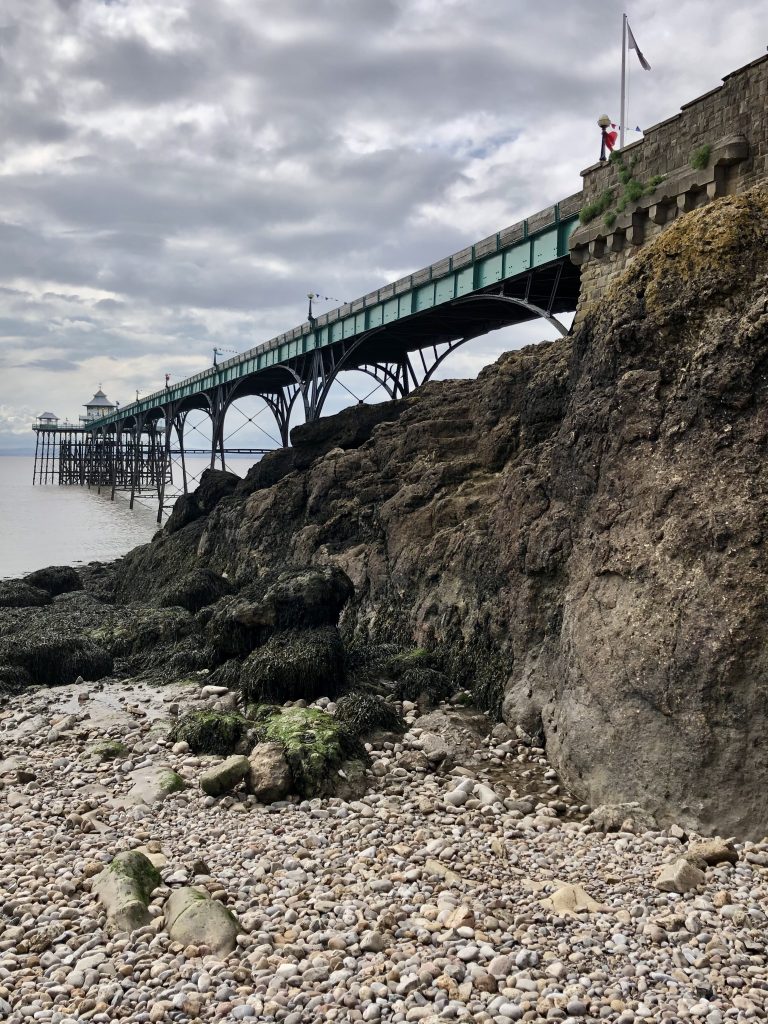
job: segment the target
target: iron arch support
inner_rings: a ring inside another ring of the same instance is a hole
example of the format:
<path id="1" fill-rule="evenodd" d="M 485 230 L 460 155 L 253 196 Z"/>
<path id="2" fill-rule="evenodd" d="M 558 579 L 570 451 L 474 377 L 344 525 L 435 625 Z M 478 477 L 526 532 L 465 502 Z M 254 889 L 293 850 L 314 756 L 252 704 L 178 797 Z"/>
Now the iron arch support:
<path id="1" fill-rule="evenodd" d="M 295 372 L 290 370 L 292 382 L 285 385 L 279 391 L 271 392 L 254 392 L 250 394 L 240 389 L 239 385 L 244 382 L 239 382 L 227 392 L 221 412 L 222 432 L 223 439 L 223 423 L 227 412 L 239 398 L 254 397 L 261 399 L 272 414 L 276 422 L 280 437 L 280 443 L 282 447 L 288 447 L 289 441 L 290 419 L 296 398 L 299 393 L 303 393 L 302 383 Z"/>
<path id="2" fill-rule="evenodd" d="M 367 375 L 376 381 L 378 385 L 384 389 L 391 399 L 399 398 L 398 391 L 398 383 L 395 373 L 385 364 L 366 364 L 353 368 L 358 371 Z"/>
<path id="3" fill-rule="evenodd" d="M 522 308 L 538 317 L 545 319 L 563 336 L 568 336 L 569 332 L 560 321 L 547 310 L 532 303 L 527 300 L 492 293 L 490 294 L 472 295 L 453 300 L 451 305 L 455 306 L 475 302 L 489 302 L 513 305 Z"/>
<path id="4" fill-rule="evenodd" d="M 354 353 L 368 340 L 383 330 L 383 326 L 378 326 L 362 334 L 347 346 L 342 343 L 339 347 L 328 350 L 319 349 L 312 353 L 312 362 L 309 374 L 309 394 L 305 406 L 307 414 L 307 421 L 318 419 L 331 387 L 339 372 L 343 370 Z"/>

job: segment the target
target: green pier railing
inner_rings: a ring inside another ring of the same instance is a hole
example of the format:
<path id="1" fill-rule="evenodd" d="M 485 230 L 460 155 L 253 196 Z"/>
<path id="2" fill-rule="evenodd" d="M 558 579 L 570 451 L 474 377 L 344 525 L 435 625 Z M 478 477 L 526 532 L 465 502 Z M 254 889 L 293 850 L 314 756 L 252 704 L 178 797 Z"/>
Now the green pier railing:
<path id="1" fill-rule="evenodd" d="M 169 402 L 175 402 L 227 382 L 243 378 L 301 355 L 368 331 L 418 314 L 424 311 L 483 290 L 567 256 L 569 237 L 577 225 L 582 195 L 577 193 L 446 258 L 320 316 L 230 359 L 143 398 L 87 425 L 90 430 L 104 427 L 133 415 L 149 412 Z"/>

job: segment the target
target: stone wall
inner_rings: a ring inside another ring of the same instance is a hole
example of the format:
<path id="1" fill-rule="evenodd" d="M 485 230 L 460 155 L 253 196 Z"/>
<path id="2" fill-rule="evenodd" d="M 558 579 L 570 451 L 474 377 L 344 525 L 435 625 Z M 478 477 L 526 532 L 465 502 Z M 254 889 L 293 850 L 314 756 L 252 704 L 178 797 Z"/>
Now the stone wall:
<path id="1" fill-rule="evenodd" d="M 756 184 L 768 182 L 768 54 L 725 77 L 722 85 L 684 105 L 679 113 L 647 130 L 643 139 L 624 148 L 622 155 L 625 166 L 632 165 L 633 178 L 648 186 L 655 175 L 664 175 L 664 181 L 650 194 L 618 211 L 615 205 L 623 190 L 616 166 L 608 162 L 595 164 L 583 171 L 583 201 L 585 206 L 610 190 L 615 198 L 609 209 L 614 218 L 601 213 L 575 231 L 570 242 L 572 260 L 583 269 L 577 322 L 591 305 L 600 300 L 617 272 L 622 271 L 644 243 L 657 236 L 677 217 L 722 195 L 741 193 Z M 711 150 L 705 167 L 695 168 L 690 164 L 694 153 L 706 145 Z"/>

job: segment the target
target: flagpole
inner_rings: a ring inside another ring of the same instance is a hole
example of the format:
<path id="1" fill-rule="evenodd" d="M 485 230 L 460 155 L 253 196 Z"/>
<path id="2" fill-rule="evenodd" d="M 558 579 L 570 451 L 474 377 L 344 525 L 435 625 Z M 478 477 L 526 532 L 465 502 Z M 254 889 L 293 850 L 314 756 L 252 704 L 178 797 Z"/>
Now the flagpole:
<path id="1" fill-rule="evenodd" d="M 625 141 L 626 105 L 626 68 L 627 36 L 627 16 L 624 12 L 622 23 L 622 48 L 621 71 L 621 84 L 619 140 L 619 148 L 623 150 Z"/>

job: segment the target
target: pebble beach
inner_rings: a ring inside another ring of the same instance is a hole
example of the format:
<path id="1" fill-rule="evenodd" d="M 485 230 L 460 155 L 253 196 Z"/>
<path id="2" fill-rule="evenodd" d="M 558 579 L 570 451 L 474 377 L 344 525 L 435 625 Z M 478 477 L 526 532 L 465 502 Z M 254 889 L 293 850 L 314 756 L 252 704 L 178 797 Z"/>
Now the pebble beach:
<path id="1" fill-rule="evenodd" d="M 359 798 L 286 799 L 265 807 L 240 789 L 216 799 L 200 791 L 200 776 L 218 759 L 195 756 L 167 739 L 167 719 L 183 708 L 217 704 L 199 688 L 79 685 L 9 697 L 0 718 L 0 1018 L 8 1024 L 101 1022 L 348 1021 L 509 1023 L 516 1021 L 704 1021 L 708 1024 L 765 1018 L 768 992 L 766 909 L 768 905 L 768 841 L 730 845 L 735 860 L 707 865 L 696 888 L 679 894 L 655 886 L 661 867 L 679 858 L 698 840 L 680 828 L 642 830 L 629 819 L 619 831 L 604 832 L 564 790 L 541 749 L 476 714 L 470 716 L 475 749 L 462 749 L 462 763 L 442 768 L 430 758 L 418 706 L 405 704 L 406 734 L 371 737 L 367 792 Z M 112 929 L 94 882 L 117 854 L 140 849 L 156 864 L 162 880 L 149 897 L 150 923 L 131 934 Z M 163 910 L 173 889 L 193 884 L 227 907 L 237 922 L 236 948 L 224 957 L 201 945 L 183 945 L 169 935 Z M 187 787 L 155 801 L 141 798 L 141 775 L 158 769 L 177 771 Z M 94 746 L 106 739 L 121 744 L 119 757 L 94 757 Z M 464 713 L 443 704 L 431 717 Z"/>

